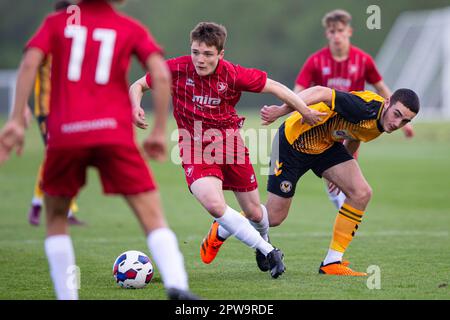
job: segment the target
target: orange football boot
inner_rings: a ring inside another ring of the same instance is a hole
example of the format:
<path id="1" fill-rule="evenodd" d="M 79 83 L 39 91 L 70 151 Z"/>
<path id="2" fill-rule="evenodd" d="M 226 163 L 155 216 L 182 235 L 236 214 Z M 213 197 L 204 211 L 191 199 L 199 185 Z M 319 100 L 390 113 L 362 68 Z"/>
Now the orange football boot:
<path id="1" fill-rule="evenodd" d="M 354 271 L 339 261 L 331 263 L 330 263 L 326 265 L 321 264 L 320 268 L 319 269 L 319 274 L 333 275 L 346 276 L 367 276 L 367 273 Z"/>
<path id="2" fill-rule="evenodd" d="M 218 222 L 214 221 L 207 235 L 203 240 L 201 244 L 200 253 L 202 261 L 206 264 L 211 263 L 215 258 L 220 248 L 224 242 L 218 236 L 218 229 L 219 225 Z"/>

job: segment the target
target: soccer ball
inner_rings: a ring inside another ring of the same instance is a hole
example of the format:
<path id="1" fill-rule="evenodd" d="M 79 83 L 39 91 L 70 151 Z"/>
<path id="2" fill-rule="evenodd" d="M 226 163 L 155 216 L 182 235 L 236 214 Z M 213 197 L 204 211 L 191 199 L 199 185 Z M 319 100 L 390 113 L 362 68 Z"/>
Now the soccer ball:
<path id="1" fill-rule="evenodd" d="M 152 264 L 148 256 L 140 251 L 131 250 L 123 253 L 118 256 L 113 265 L 113 275 L 117 284 L 124 288 L 132 288 L 136 289 L 145 287 L 151 280 L 154 273 Z"/>

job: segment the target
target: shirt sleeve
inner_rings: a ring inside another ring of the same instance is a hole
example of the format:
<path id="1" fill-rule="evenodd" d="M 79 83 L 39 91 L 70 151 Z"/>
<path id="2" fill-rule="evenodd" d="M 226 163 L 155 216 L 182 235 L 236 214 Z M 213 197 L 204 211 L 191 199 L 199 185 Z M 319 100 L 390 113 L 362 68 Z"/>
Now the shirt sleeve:
<path id="1" fill-rule="evenodd" d="M 138 25 L 135 32 L 135 39 L 134 53 L 137 57 L 140 62 L 144 65 L 147 59 L 151 54 L 158 53 L 163 55 L 163 51 L 162 47 L 158 44 L 149 31 L 142 25 Z"/>
<path id="2" fill-rule="evenodd" d="M 340 115 L 346 120 L 352 123 L 357 123 L 364 120 L 376 119 L 382 105 L 382 102 L 374 100 L 366 101 L 357 95 L 356 94 L 339 91 L 333 89 L 332 110 L 336 112 Z"/>
<path id="3" fill-rule="evenodd" d="M 52 38 L 52 30 L 50 20 L 48 16 L 43 22 L 34 35 L 30 39 L 26 44 L 25 49 L 33 48 L 37 48 L 43 51 L 46 56 L 51 50 Z"/>
<path id="4" fill-rule="evenodd" d="M 236 64 L 236 68 L 237 74 L 235 88 L 240 91 L 255 92 L 261 92 L 266 85 L 267 77 L 267 73 L 263 71 L 256 69 L 251 68 L 247 68 L 237 65 Z"/>
<path id="5" fill-rule="evenodd" d="M 367 56 L 365 72 L 365 79 L 368 83 L 373 84 L 374 84 L 382 80 L 382 76 L 380 74 L 372 57 L 371 56 Z"/>
<path id="6" fill-rule="evenodd" d="M 298 74 L 296 79 L 295 84 L 299 85 L 305 88 L 307 88 L 311 86 L 313 81 L 314 67 L 314 60 L 313 56 L 310 56 L 306 61 Z"/>

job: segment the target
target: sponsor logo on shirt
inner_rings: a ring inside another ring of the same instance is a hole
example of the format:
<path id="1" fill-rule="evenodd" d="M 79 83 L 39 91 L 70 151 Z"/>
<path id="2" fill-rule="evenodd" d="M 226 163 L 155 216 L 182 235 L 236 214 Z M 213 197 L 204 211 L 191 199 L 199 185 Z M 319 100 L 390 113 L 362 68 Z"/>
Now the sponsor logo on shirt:
<path id="1" fill-rule="evenodd" d="M 348 91 L 348 87 L 349 89 L 351 85 L 351 80 L 349 79 L 342 78 L 338 77 L 340 78 L 332 78 L 328 79 L 327 83 L 327 87 L 345 91 Z"/>
<path id="2" fill-rule="evenodd" d="M 191 78 L 187 78 L 186 82 L 186 86 L 195 86 L 195 83 Z"/>
<path id="3" fill-rule="evenodd" d="M 193 102 L 201 105 L 205 105 L 216 106 L 220 105 L 221 101 L 221 99 L 219 98 L 213 98 L 206 95 L 207 96 L 198 96 L 194 95 L 192 100 Z"/>
<path id="4" fill-rule="evenodd" d="M 67 123 L 62 124 L 61 128 L 61 132 L 65 134 L 78 133 L 83 132 L 103 130 L 107 130 L 116 129 L 118 126 L 116 119 L 112 118 L 102 118 L 98 119 L 82 121 Z"/>

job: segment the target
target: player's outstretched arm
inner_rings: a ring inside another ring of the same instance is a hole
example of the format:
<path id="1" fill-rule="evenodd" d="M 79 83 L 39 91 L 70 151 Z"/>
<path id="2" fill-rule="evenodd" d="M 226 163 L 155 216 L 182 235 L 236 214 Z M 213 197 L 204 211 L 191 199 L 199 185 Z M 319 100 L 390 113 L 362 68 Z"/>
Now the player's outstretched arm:
<path id="1" fill-rule="evenodd" d="M 133 122 L 138 128 L 145 129 L 149 126 L 146 120 L 144 110 L 141 106 L 142 96 L 143 98 L 143 93 L 149 89 L 146 79 L 146 76 L 144 76 L 137 80 L 130 86 L 129 90 L 129 94 L 133 109 Z"/>
<path id="2" fill-rule="evenodd" d="M 266 106 L 268 105 L 263 106 L 263 107 L 260 112 L 260 115 L 262 120 L 262 124 L 264 125 L 268 125 L 270 124 L 279 118 L 292 112 L 296 111 L 286 104 L 281 105 L 283 106 L 274 105 Z"/>
<path id="3" fill-rule="evenodd" d="M 154 124 L 152 132 L 144 142 L 144 149 L 149 157 L 158 161 L 164 161 L 166 158 L 167 148 L 165 135 L 166 131 L 169 107 L 170 95 L 171 75 L 167 65 L 163 57 L 158 54 L 152 54 L 147 61 L 147 67 L 152 79 L 152 85 L 153 93 L 152 95 L 154 107 Z"/>
<path id="4" fill-rule="evenodd" d="M 25 129 L 27 125 L 26 111 L 28 99 L 33 89 L 37 71 L 44 58 L 44 54 L 40 49 L 30 48 L 25 53 L 19 68 L 16 85 L 16 94 L 13 109 L 10 118 L 0 132 L 0 165 L 8 159 L 11 152 L 12 152 L 15 147 L 19 156 L 22 152 L 24 141 Z"/>
<path id="5" fill-rule="evenodd" d="M 300 113 L 301 113 L 303 117 L 303 121 L 310 125 L 314 125 L 321 120 L 320 117 L 327 114 L 308 108 L 306 102 L 298 95 L 282 84 L 271 79 L 267 79 L 266 84 L 262 91 L 266 93 L 271 93 L 280 99 Z"/>

